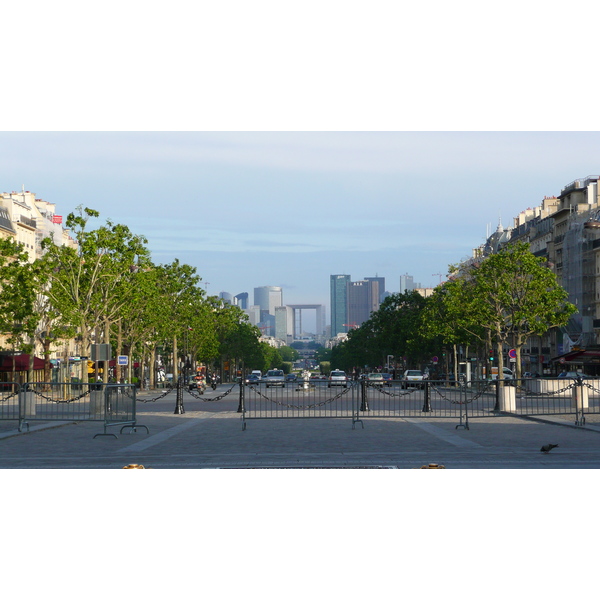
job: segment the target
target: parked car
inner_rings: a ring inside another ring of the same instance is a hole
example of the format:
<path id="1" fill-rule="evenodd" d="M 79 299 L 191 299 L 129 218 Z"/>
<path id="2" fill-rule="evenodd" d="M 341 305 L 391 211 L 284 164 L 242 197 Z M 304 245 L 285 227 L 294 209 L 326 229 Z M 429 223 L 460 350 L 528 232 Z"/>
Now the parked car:
<path id="1" fill-rule="evenodd" d="M 420 386 L 424 380 L 424 376 L 422 371 L 418 370 L 406 370 L 403 375 L 402 380 L 402 387 L 405 389 L 410 386 Z"/>
<path id="2" fill-rule="evenodd" d="M 511 370 L 507 367 L 503 367 L 503 379 L 507 380 L 508 379 L 514 379 L 514 374 L 512 370 Z M 498 367 L 492 367 L 491 379 L 495 381 L 498 377 L 497 372 Z M 496 371 L 494 374 L 494 370 Z"/>
<path id="3" fill-rule="evenodd" d="M 246 377 L 245 381 L 246 385 L 256 385 L 260 383 L 261 381 L 261 377 L 255 373 L 251 373 Z"/>
<path id="4" fill-rule="evenodd" d="M 278 386 L 285 387 L 285 383 L 284 374 L 282 370 L 275 369 L 267 371 L 267 372 L 264 378 L 265 383 L 267 388 L 271 386 Z"/>
<path id="5" fill-rule="evenodd" d="M 384 381 L 383 374 L 379 373 L 369 373 L 367 376 L 367 382 L 372 385 L 378 386 L 382 386 L 384 385 Z"/>
<path id="6" fill-rule="evenodd" d="M 558 374 L 558 378 L 585 378 L 589 377 L 584 374 L 579 372 L 572 371 L 564 372 L 564 371 Z"/>
<path id="7" fill-rule="evenodd" d="M 348 387 L 348 378 L 345 372 L 340 370 L 332 370 L 329 376 L 328 385 L 329 388 L 335 385 L 340 385 L 346 388 Z"/>

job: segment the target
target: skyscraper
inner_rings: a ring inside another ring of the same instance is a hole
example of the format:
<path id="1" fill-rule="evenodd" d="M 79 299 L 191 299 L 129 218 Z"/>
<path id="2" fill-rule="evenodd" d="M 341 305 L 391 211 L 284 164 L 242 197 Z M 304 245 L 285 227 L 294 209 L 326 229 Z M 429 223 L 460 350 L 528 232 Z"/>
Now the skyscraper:
<path id="1" fill-rule="evenodd" d="M 371 313 L 379 308 L 379 282 L 372 279 L 353 282 L 348 282 L 347 287 L 347 323 L 351 326 L 359 326 L 370 317 Z"/>
<path id="2" fill-rule="evenodd" d="M 261 310 L 266 312 L 271 315 L 275 316 L 275 307 L 284 305 L 283 304 L 282 288 L 275 286 L 264 286 L 262 287 L 254 288 L 254 305 L 259 305 Z"/>
<path id="3" fill-rule="evenodd" d="M 247 292 L 243 292 L 238 294 L 233 298 L 237 301 L 237 305 L 242 309 L 247 309 L 248 307 L 248 296 L 249 296 Z"/>
<path id="4" fill-rule="evenodd" d="M 385 277 L 379 277 L 375 276 L 377 277 L 364 277 L 364 280 L 369 281 L 374 281 L 378 282 L 379 290 L 379 295 L 378 300 L 379 304 L 382 303 L 385 297 Z"/>
<path id="5" fill-rule="evenodd" d="M 333 337 L 340 333 L 348 332 L 348 328 L 343 325 L 348 323 L 347 316 L 347 285 L 351 279 L 350 275 L 330 275 L 330 282 L 331 336 Z"/>
<path id="6" fill-rule="evenodd" d="M 283 341 L 287 344 L 291 343 L 293 340 L 294 326 L 294 310 L 289 306 L 279 306 L 275 308 L 275 337 Z"/>
<path id="7" fill-rule="evenodd" d="M 406 274 L 401 276 L 400 277 L 400 293 L 402 294 L 407 291 L 411 291 L 422 286 L 418 283 L 414 282 L 413 276 Z"/>

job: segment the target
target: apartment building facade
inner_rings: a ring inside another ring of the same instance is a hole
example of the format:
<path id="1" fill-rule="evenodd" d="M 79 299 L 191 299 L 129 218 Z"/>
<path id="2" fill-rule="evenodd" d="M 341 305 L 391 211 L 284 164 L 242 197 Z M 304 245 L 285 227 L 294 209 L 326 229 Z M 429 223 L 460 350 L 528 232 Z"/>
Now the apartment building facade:
<path id="1" fill-rule="evenodd" d="M 600 375 L 600 200 L 598 186 L 599 176 L 589 176 L 573 181 L 563 187 L 558 196 L 545 197 L 540 206 L 526 209 L 513 219 L 513 226 L 505 229 L 500 225 L 482 246 L 474 249 L 471 259 L 462 264 L 467 267 L 478 260 L 498 251 L 507 244 L 522 241 L 528 242 L 531 252 L 545 259 L 547 264 L 556 274 L 558 282 L 568 292 L 568 300 L 577 307 L 577 313 L 573 315 L 565 327 L 552 330 L 542 337 L 532 337 L 523 351 L 522 371 L 537 374 L 552 374 L 564 369 L 569 370 L 580 369 L 591 375 Z"/>

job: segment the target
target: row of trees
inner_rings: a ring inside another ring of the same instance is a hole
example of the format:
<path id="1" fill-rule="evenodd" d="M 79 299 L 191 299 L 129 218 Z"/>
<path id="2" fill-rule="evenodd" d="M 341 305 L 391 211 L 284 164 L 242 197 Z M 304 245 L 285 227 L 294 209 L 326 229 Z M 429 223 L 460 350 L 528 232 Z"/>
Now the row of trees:
<path id="1" fill-rule="evenodd" d="M 577 308 L 567 301 L 567 293 L 558 283 L 555 275 L 545 264 L 545 260 L 530 253 L 527 243 L 521 242 L 510 246 L 462 270 L 451 266 L 452 277 L 426 299 L 415 291 L 389 296 L 372 316 L 358 328 L 349 332 L 348 340 L 332 349 L 332 365 L 349 370 L 366 365 L 374 366 L 386 364 L 388 355 L 403 363 L 406 368 L 415 368 L 427 364 L 434 355 L 444 355 L 460 346 L 475 348 L 484 357 L 493 348 L 498 356 L 500 374 L 503 367 L 503 349 L 508 345 L 516 349 L 517 377 L 520 377 L 521 350 L 531 336 L 541 336 L 553 328 L 564 326 Z M 456 350 L 454 370 L 456 376 Z"/>
<path id="2" fill-rule="evenodd" d="M 5 350 L 28 352 L 31 356 L 31 369 L 33 362 L 33 348 L 42 346 L 46 363 L 44 378 L 49 381 L 51 351 L 72 339 L 77 341 L 82 355 L 89 356 L 90 343 L 111 344 L 114 355 L 126 354 L 151 368 L 151 377 L 157 348 L 175 357 L 174 366 L 176 375 L 178 358 L 183 355 L 208 364 L 223 360 L 234 364 L 238 359 L 261 369 L 282 365 L 283 358 L 277 350 L 259 341 L 260 331 L 249 323 L 246 315 L 237 307 L 225 304 L 220 299 L 207 295 L 200 285 L 201 279 L 194 267 L 175 261 L 169 264 L 153 264 L 145 237 L 131 233 L 128 227 L 108 221 L 102 226 L 90 229 L 90 219 L 98 219 L 99 213 L 92 209 L 79 207 L 78 212 L 67 215 L 66 224 L 77 243 L 77 247 L 61 246 L 48 237 L 43 242 L 44 255 L 31 264 L 22 245 L 10 239 L 0 239 L 0 332 L 5 337 Z M 117 379 L 122 376 L 117 367 Z M 105 368 L 104 379 L 109 376 Z"/>

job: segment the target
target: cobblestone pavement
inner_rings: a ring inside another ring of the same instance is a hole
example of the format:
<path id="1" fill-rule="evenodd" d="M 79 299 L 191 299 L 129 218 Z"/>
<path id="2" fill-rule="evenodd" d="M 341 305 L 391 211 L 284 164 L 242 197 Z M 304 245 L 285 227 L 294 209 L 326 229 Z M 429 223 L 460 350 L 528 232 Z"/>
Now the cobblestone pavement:
<path id="1" fill-rule="evenodd" d="M 246 421 L 247 427 L 243 431 L 236 390 L 218 402 L 208 402 L 232 387 L 223 384 L 216 392 L 209 390 L 202 399 L 184 394 L 185 414 L 174 414 L 176 397 L 174 392 L 152 402 L 161 392 L 143 392 L 138 395 L 137 414 L 139 427 L 132 433 L 114 428 L 115 436 L 93 437 L 104 430 L 101 422 L 49 423 L 31 421 L 29 431 L 18 432 L 18 421 L 0 421 L 0 469 L 114 469 L 133 463 L 159 469 L 203 468 L 348 468 L 413 469 L 432 463 L 443 465 L 448 469 L 594 469 L 600 467 L 600 425 L 597 418 L 587 419 L 585 427 L 575 427 L 571 414 L 540 419 L 500 416 L 470 419 L 468 429 L 460 427 L 457 418 L 366 418 L 353 428 L 351 419 L 255 419 Z M 548 443 L 560 445 L 547 455 L 540 452 L 540 447 Z"/>

